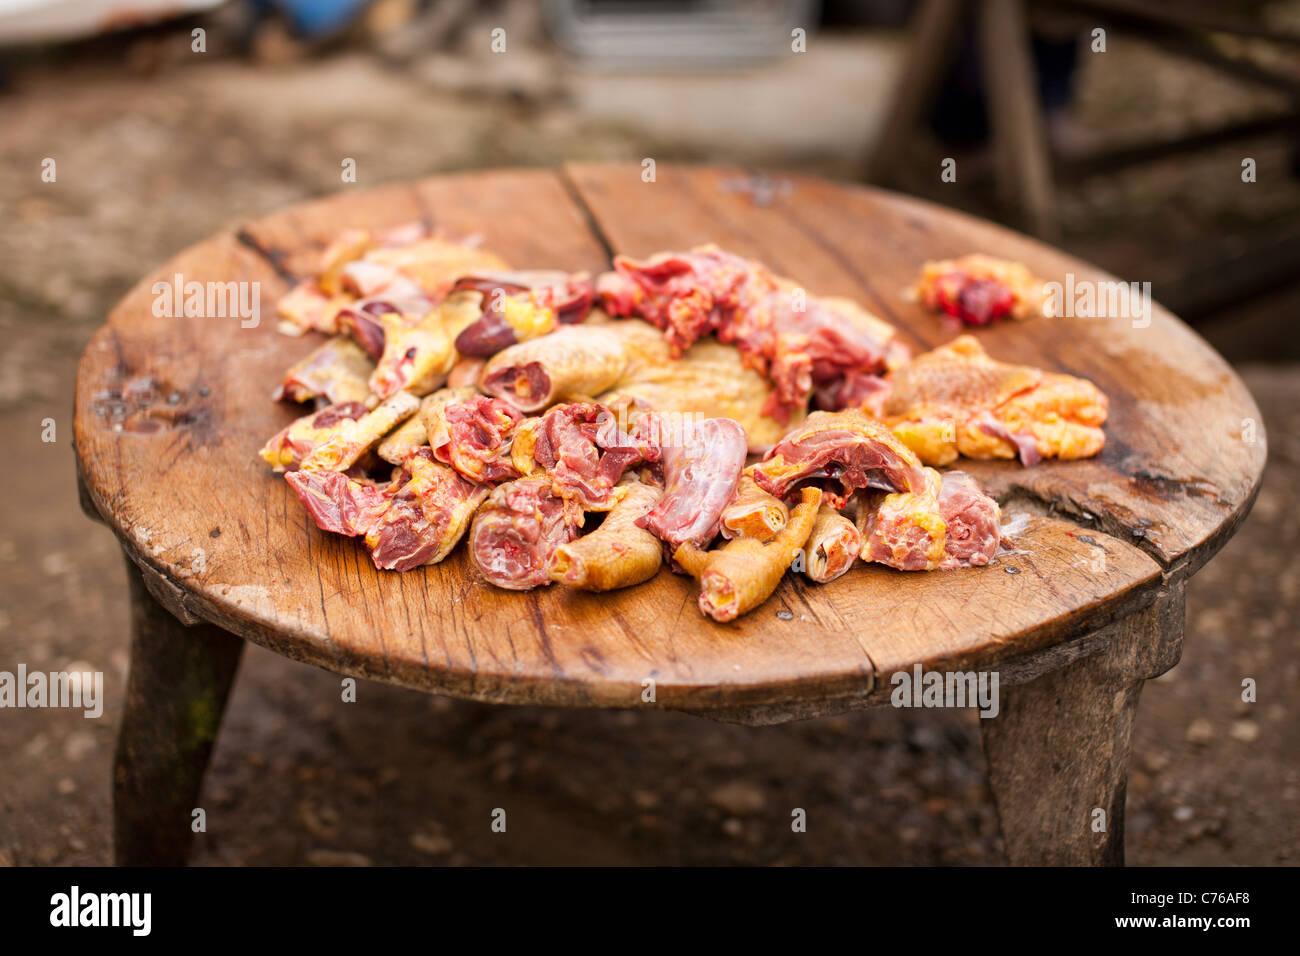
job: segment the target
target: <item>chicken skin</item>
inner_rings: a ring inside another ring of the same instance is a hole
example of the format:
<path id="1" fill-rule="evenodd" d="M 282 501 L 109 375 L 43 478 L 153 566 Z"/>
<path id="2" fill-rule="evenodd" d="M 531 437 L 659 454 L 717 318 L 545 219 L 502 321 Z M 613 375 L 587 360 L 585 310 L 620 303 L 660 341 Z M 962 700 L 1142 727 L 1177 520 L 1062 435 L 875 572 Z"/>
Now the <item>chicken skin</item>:
<path id="1" fill-rule="evenodd" d="M 1044 458 L 1076 459 L 1094 456 L 1106 442 L 1102 427 L 1108 412 L 1108 398 L 1092 383 L 1076 377 L 992 360 L 974 337 L 965 334 L 895 370 L 888 378 L 889 389 L 868 397 L 863 409 L 886 424 L 926 465 L 949 465 L 960 455 L 975 459 L 1016 458 L 1029 466 Z"/>

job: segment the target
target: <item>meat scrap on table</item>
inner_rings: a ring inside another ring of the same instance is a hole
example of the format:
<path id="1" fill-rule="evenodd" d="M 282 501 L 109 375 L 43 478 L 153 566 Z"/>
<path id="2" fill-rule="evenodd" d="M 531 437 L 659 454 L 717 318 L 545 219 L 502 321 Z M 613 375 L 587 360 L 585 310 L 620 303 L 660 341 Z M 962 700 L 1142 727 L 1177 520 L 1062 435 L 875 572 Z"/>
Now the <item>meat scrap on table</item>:
<path id="1" fill-rule="evenodd" d="M 963 335 L 888 374 L 883 388 L 864 401 L 865 410 L 890 426 L 896 436 L 930 465 L 950 465 L 959 455 L 975 459 L 1016 458 L 1029 467 L 1044 458 L 1074 459 L 1095 456 L 1106 440 L 1101 427 L 1108 414 L 1108 399 L 1095 385 L 1085 379 L 991 360 L 974 336 Z"/>
<path id="2" fill-rule="evenodd" d="M 1007 317 L 1020 320 L 1043 315 L 1044 283 L 1038 279 L 1022 264 L 973 253 L 957 259 L 925 262 L 917 282 L 907 293 L 931 310 L 946 314 L 969 326 L 985 326 Z"/>
<path id="3" fill-rule="evenodd" d="M 915 358 L 891 326 L 848 300 L 817 296 L 755 262 L 710 245 L 636 260 L 615 256 L 614 269 L 597 277 L 554 270 L 514 271 L 491 253 L 411 226 L 380 232 L 349 230 L 326 248 L 317 275 L 294 288 L 279 304 L 285 332 L 322 332 L 331 337 L 288 371 L 272 397 L 315 406 L 270 439 L 261 452 L 322 530 L 362 539 L 377 568 L 404 571 L 443 560 L 466 537 L 469 559 L 489 583 L 516 591 L 553 584 L 600 592 L 643 583 L 667 566 L 699 580 L 699 610 L 716 621 L 730 621 L 764 603 L 791 569 L 820 584 L 845 576 L 859 560 L 910 572 L 977 567 L 993 562 L 1000 543 L 1000 508 L 965 472 L 935 469 L 968 458 L 1070 459 L 1095 455 L 1105 442 L 1106 396 L 1087 380 L 993 360 L 969 334 Z M 926 266 L 916 291 L 926 303 L 976 325 L 1032 311 L 1034 281 L 1024 267 L 973 256 Z"/>

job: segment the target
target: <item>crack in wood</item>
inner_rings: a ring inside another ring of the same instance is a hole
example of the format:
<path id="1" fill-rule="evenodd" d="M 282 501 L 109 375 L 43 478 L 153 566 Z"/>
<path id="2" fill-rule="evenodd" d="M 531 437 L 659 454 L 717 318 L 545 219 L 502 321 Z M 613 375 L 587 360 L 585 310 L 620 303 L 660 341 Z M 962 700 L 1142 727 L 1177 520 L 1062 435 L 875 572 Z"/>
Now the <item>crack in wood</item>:
<path id="1" fill-rule="evenodd" d="M 291 285 L 297 284 L 301 278 L 286 267 L 283 262 L 284 258 L 284 253 L 278 250 L 268 249 L 253 235 L 242 227 L 234 233 L 236 241 L 256 254 L 266 262 L 276 273 L 283 280 Z"/>
<path id="2" fill-rule="evenodd" d="M 567 165 L 559 168 L 556 172 L 560 185 L 577 207 L 594 239 L 602 246 L 606 257 L 611 263 L 615 254 L 613 244 L 600 224 L 595 212 L 587 202 L 585 197 L 573 178 Z"/>

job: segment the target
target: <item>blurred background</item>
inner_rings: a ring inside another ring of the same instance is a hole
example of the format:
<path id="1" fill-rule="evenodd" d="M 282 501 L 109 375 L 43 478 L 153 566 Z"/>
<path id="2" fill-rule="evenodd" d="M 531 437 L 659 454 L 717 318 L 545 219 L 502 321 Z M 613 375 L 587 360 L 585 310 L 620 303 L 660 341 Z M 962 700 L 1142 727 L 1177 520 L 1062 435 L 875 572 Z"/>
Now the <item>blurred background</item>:
<path id="1" fill-rule="evenodd" d="M 186 246 L 263 213 L 339 189 L 339 157 L 355 157 L 360 187 L 454 170 L 592 159 L 712 162 L 878 183 L 1026 229 L 1131 281 L 1152 281 L 1154 297 L 1184 317 L 1237 367 L 1261 406 L 1269 436 L 1270 463 L 1255 510 L 1234 539 L 1192 582 L 1183 663 L 1144 690 L 1128 793 L 1130 864 L 1293 864 L 1300 860 L 1299 616 L 1300 334 L 1300 2 L 1022 2 L 1015 0 L 732 2 L 364 0 L 0 0 L 0 439 L 12 450 L 0 502 L 0 668 L 104 670 L 107 704 L 101 721 L 59 710 L 0 712 L 0 864 L 107 864 L 111 859 L 109 776 L 127 665 L 126 579 L 114 537 L 78 510 L 70 434 L 76 358 L 111 306 L 142 275 Z M 336 678 L 249 645 L 204 789 L 209 829 L 196 840 L 195 864 L 586 863 L 998 863 L 1001 851 L 973 714 L 875 711 L 758 730 L 717 725 L 681 715 L 494 708 L 365 684 L 355 705 L 340 704 Z M 489 835 L 482 807 L 512 806 L 509 839 Z M 793 805 L 808 809 L 809 830 L 796 839 L 785 822 Z M 1258 703 L 1240 702 L 1241 676 L 1259 680 Z M 957 182 L 940 180 L 942 159 L 957 159 Z M 56 419 L 58 442 L 40 442 L 44 418 Z M 57 159 L 57 180 L 42 181 L 44 159 Z"/>

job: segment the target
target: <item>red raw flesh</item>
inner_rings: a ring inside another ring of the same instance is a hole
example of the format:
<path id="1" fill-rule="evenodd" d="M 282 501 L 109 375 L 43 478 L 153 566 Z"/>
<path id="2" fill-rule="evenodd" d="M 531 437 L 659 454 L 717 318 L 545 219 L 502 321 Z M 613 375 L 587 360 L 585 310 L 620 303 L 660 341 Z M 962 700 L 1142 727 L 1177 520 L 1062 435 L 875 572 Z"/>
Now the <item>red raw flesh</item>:
<path id="1" fill-rule="evenodd" d="M 610 506 L 614 489 L 626 470 L 636 463 L 659 461 L 660 447 L 641 436 L 638 430 L 631 434 L 621 430 L 616 416 L 607 407 L 588 403 L 572 403 L 554 407 L 543 416 L 533 453 L 534 460 L 550 474 L 554 491 L 563 497 L 575 499 L 586 509 L 603 509 Z"/>
<path id="2" fill-rule="evenodd" d="M 787 438 L 776 444 L 764 458 L 764 463 L 781 454 L 786 464 L 797 464 L 799 469 L 774 476 L 768 475 L 761 462 L 754 470 L 753 476 L 757 484 L 774 496 L 784 498 L 800 481 L 821 480 L 837 483 L 839 489 L 827 488 L 828 504 L 842 506 L 854 489 L 873 488 L 891 491 L 922 491 L 926 485 L 922 470 L 902 460 L 894 450 L 880 442 L 847 429 L 830 429 L 795 439 Z"/>
<path id="3" fill-rule="evenodd" d="M 296 471 L 285 474 L 286 480 L 320 529 L 350 536 L 365 535 L 388 507 L 388 489 L 375 483 L 356 480 L 337 472 L 312 472 Z"/>
<path id="4" fill-rule="evenodd" d="M 467 478 L 481 482 L 495 482 L 517 478 L 518 474 L 509 458 L 509 442 L 523 415 L 509 403 L 501 399 L 477 395 L 464 401 L 447 404 L 443 414 L 447 427 L 447 441 L 432 449 L 435 458 L 454 467 Z M 466 474 L 464 458 L 480 463 L 478 474 Z M 501 416 L 506 416 L 507 424 L 501 425 Z"/>
<path id="5" fill-rule="evenodd" d="M 946 568 L 988 565 L 993 560 L 1000 545 L 1000 513 L 996 502 L 982 491 L 971 477 L 963 472 L 946 472 L 938 499 L 941 515 L 947 523 L 946 556 L 939 567 Z"/>
<path id="6" fill-rule="evenodd" d="M 989 278 L 976 279 L 962 272 L 953 272 L 940 277 L 936 282 L 935 287 L 938 305 L 944 312 L 957 318 L 966 325 L 983 326 L 1010 315 L 1015 304 L 1015 294 L 1000 281 Z"/>
<path id="7" fill-rule="evenodd" d="M 901 346 L 864 330 L 822 300 L 781 289 L 765 269 L 738 256 L 718 250 L 703 250 L 637 263 L 622 257 L 615 258 L 616 273 L 603 275 L 596 288 L 603 306 L 613 316 L 638 316 L 660 327 L 678 355 L 701 337 L 713 332 L 721 342 L 737 346 L 746 364 L 768 377 L 775 389 L 762 411 L 785 423 L 793 409 L 803 407 L 816 387 L 828 386 L 850 374 L 881 375 L 886 369 L 886 359 L 898 356 Z"/>
<path id="8" fill-rule="evenodd" d="M 432 484 L 406 481 L 404 476 L 386 511 L 374 526 L 377 539 L 371 553 L 375 566 L 380 569 L 406 571 L 426 564 L 442 548 L 451 520 L 453 510 L 476 493 L 478 486 L 452 471 L 438 473 L 439 480 Z M 413 454 L 431 457 L 422 449 Z"/>
<path id="9" fill-rule="evenodd" d="M 887 523 L 880 520 L 877 515 L 872 515 L 868 522 L 865 535 L 868 560 L 906 571 L 924 571 L 929 565 L 929 552 L 932 539 L 928 529 L 911 522 Z M 902 558 L 895 558 L 895 552 L 902 553 Z"/>
<path id="10" fill-rule="evenodd" d="M 752 284 L 751 296 L 761 295 L 776 290 L 775 282 L 765 273 L 757 272 L 746 259 L 719 250 L 677 254 L 641 264 L 620 255 L 613 260 L 617 274 L 602 276 L 598 288 L 603 307 L 613 316 L 639 316 L 662 329 L 677 355 L 683 352 L 701 337 L 717 330 L 729 314 L 742 305 L 739 296 L 747 284 Z"/>
<path id="11" fill-rule="evenodd" d="M 747 440 L 743 429 L 732 419 L 716 418 L 697 421 L 683 420 L 681 425 L 666 426 L 651 415 L 650 429 L 661 427 L 660 442 L 665 492 L 652 509 L 634 522 L 663 540 L 671 553 L 686 541 L 703 547 L 718 533 L 722 511 L 734 498 L 747 453 Z M 681 434 L 669 437 L 669 428 Z"/>
<path id="12" fill-rule="evenodd" d="M 552 493 L 547 478 L 527 478 L 499 486 L 484 505 L 472 528 L 469 546 L 471 557 L 489 583 L 511 590 L 527 590 L 550 582 L 549 567 L 555 548 L 576 538 L 583 514 L 576 504 L 566 502 Z"/>
<path id="13" fill-rule="evenodd" d="M 877 375 L 854 371 L 850 371 L 837 378 L 824 382 L 816 387 L 814 399 L 816 407 L 830 411 L 837 411 L 854 408 L 860 408 L 872 398 L 890 390 L 890 384 Z"/>
<path id="14" fill-rule="evenodd" d="M 382 325 L 376 317 L 388 311 L 397 311 L 378 303 L 373 303 L 370 307 L 345 309 L 339 313 L 339 324 L 340 330 L 350 335 L 372 359 L 377 360 L 382 356 L 385 340 L 385 333 Z"/>
<path id="15" fill-rule="evenodd" d="M 969 475 L 963 472 L 948 472 L 943 475 L 942 484 L 937 500 L 939 515 L 947 525 L 944 556 L 936 566 L 945 570 L 990 564 L 1000 544 L 999 510 L 995 501 L 983 492 Z M 867 559 L 906 571 L 924 570 L 929 567 L 931 536 L 927 529 L 909 521 L 883 522 L 874 513 L 867 523 Z"/>

